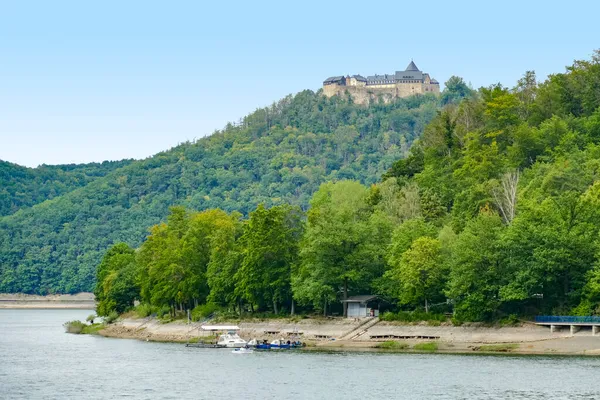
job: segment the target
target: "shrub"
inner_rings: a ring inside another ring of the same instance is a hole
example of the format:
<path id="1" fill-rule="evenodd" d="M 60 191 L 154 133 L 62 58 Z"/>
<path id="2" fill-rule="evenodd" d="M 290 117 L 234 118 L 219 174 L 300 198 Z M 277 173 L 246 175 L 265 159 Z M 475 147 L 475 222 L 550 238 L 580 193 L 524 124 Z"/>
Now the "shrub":
<path id="1" fill-rule="evenodd" d="M 408 348 L 408 344 L 406 343 L 395 341 L 386 341 L 380 343 L 376 345 L 376 348 L 385 349 L 401 350 L 406 349 Z"/>
<path id="2" fill-rule="evenodd" d="M 111 311 L 108 315 L 104 317 L 104 322 L 107 324 L 109 324 L 113 322 L 117 319 L 118 319 L 119 315 L 116 311 Z"/>
<path id="3" fill-rule="evenodd" d="M 438 343 L 436 342 L 427 342 L 425 343 L 419 343 L 414 346 L 414 350 L 423 351 L 433 352 L 438 350 Z"/>
<path id="4" fill-rule="evenodd" d="M 74 320 L 64 323 L 63 326 L 64 326 L 67 333 L 77 334 L 81 334 L 83 331 L 84 327 L 86 327 L 86 324 L 78 320 Z"/>
<path id="5" fill-rule="evenodd" d="M 409 322 L 432 321 L 445 322 L 447 319 L 444 314 L 427 313 L 420 311 L 406 312 L 408 311 L 400 311 L 396 313 L 388 312 L 384 313 L 381 318 L 384 321 L 396 321 Z"/>
<path id="6" fill-rule="evenodd" d="M 155 313 L 155 308 L 150 305 L 151 304 L 144 303 L 140 303 L 134 310 L 137 315 L 142 318 L 148 317 L 149 316 Z"/>
<path id="7" fill-rule="evenodd" d="M 503 326 L 511 326 L 518 325 L 520 321 L 519 320 L 516 314 L 511 314 L 501 320 L 500 321 L 500 325 Z"/>
<path id="8" fill-rule="evenodd" d="M 93 323 L 93 322 L 96 317 L 96 315 L 94 314 L 92 314 L 90 315 L 86 318 L 87 323 L 88 322 Z"/>
<path id="9" fill-rule="evenodd" d="M 219 306 L 213 303 L 207 303 L 202 305 L 199 305 L 192 310 L 191 317 L 193 321 L 201 321 L 205 319 L 219 310 L 220 308 Z"/>
<path id="10" fill-rule="evenodd" d="M 83 327 L 82 334 L 99 334 L 97 333 L 105 327 L 105 325 L 103 324 L 93 324 L 91 325 L 87 325 Z"/>
<path id="11" fill-rule="evenodd" d="M 162 319 L 166 317 L 169 318 L 170 318 L 171 314 L 171 308 L 168 306 L 162 306 L 162 307 L 156 310 L 157 317 Z"/>

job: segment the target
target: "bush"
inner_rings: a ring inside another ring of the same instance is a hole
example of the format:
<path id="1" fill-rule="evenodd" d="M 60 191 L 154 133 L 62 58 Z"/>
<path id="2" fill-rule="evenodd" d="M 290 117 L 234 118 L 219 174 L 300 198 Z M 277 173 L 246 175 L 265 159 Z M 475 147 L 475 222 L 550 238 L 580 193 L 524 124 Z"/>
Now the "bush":
<path id="1" fill-rule="evenodd" d="M 99 334 L 97 333 L 105 327 L 105 325 L 103 324 L 93 324 L 91 325 L 87 325 L 83 327 L 82 334 Z"/>
<path id="2" fill-rule="evenodd" d="M 408 344 L 406 343 L 395 341 L 386 341 L 376 345 L 376 348 L 384 349 L 397 350 L 401 350 L 406 349 L 408 348 Z"/>
<path id="3" fill-rule="evenodd" d="M 119 315 L 116 311 L 111 311 L 108 315 L 104 317 L 104 321 L 106 324 L 110 324 L 114 322 L 114 321 L 118 319 Z"/>
<path id="4" fill-rule="evenodd" d="M 501 320 L 500 321 L 500 325 L 503 326 L 514 326 L 519 324 L 520 322 L 516 314 L 511 314 Z"/>
<path id="5" fill-rule="evenodd" d="M 65 331 L 68 333 L 77 334 L 81 334 L 86 326 L 86 324 L 78 320 L 75 320 L 64 323 L 63 326 L 65 327 Z"/>
<path id="6" fill-rule="evenodd" d="M 423 351 L 433 352 L 438 350 L 438 343 L 436 342 L 427 342 L 425 343 L 419 343 L 414 346 L 414 350 Z"/>
<path id="7" fill-rule="evenodd" d="M 396 313 L 386 312 L 382 315 L 381 320 L 386 321 L 418 322 L 425 321 L 432 321 L 445 322 L 447 319 L 444 314 L 427 313 L 420 311 L 406 312 L 408 311 L 400 311 Z"/>
<path id="8" fill-rule="evenodd" d="M 205 319 L 219 310 L 220 308 L 219 306 L 213 303 L 208 303 L 201 305 L 199 305 L 193 309 L 191 313 L 191 317 L 193 321 L 201 321 Z"/>
<path id="9" fill-rule="evenodd" d="M 140 318 L 144 318 L 149 316 L 155 313 L 155 308 L 153 307 L 149 304 L 145 303 L 142 303 L 135 307 L 134 311 Z"/>
<path id="10" fill-rule="evenodd" d="M 89 315 L 86 319 L 86 321 L 92 323 L 93 325 L 94 318 L 95 320 L 96 316 L 95 314 L 93 314 Z"/>
<path id="11" fill-rule="evenodd" d="M 166 317 L 170 319 L 171 313 L 171 308 L 168 306 L 162 306 L 162 307 L 156 310 L 157 317 L 161 319 L 163 319 Z"/>

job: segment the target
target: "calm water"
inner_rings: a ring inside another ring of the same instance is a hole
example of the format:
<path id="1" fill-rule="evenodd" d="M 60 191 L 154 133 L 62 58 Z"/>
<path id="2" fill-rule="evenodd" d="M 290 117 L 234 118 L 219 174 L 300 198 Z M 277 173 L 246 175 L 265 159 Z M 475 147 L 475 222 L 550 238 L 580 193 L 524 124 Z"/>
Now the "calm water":
<path id="1" fill-rule="evenodd" d="M 63 333 L 62 322 L 74 319 L 85 319 L 91 311 L 67 310 L 0 310 L 0 398 L 13 399 L 111 398 L 158 399 L 420 399 L 600 399 L 600 358 L 523 357 L 387 354 L 375 353 L 323 353 L 300 351 L 255 353 L 247 355 L 234 355 L 227 350 L 211 349 L 189 349 L 177 344 L 166 344 L 68 334 Z"/>

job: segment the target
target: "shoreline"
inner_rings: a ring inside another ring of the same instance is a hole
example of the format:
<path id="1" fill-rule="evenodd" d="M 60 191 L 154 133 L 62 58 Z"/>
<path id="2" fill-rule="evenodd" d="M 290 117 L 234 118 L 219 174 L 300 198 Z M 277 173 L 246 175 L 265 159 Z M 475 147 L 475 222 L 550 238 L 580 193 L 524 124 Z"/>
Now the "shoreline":
<path id="1" fill-rule="evenodd" d="M 82 292 L 74 295 L 65 294 L 41 296 L 37 295 L 15 294 L 0 294 L 0 309 L 85 309 L 94 310 L 96 307 L 95 299 L 93 293 Z"/>
<path id="2" fill-rule="evenodd" d="M 485 327 L 475 326 L 459 327 L 449 326 L 405 325 L 397 323 L 378 322 L 368 329 L 361 340 L 340 339 L 357 329 L 361 329 L 361 322 L 339 318 L 331 320 L 311 319 L 296 321 L 271 320 L 244 322 L 232 322 L 240 327 L 240 336 L 245 339 L 253 338 L 270 340 L 289 337 L 292 332 L 297 331 L 309 351 L 372 351 L 390 353 L 464 354 L 594 356 L 600 356 L 600 336 L 592 336 L 591 332 L 579 332 L 572 336 L 568 331 L 552 332 L 547 328 L 527 324 L 517 327 Z M 186 343 L 205 336 L 197 323 L 188 324 L 180 321 L 164 323 L 152 318 L 136 319 L 126 318 L 109 325 L 97 333 L 102 336 L 107 337 L 161 342 Z M 389 335 L 403 336 L 407 339 L 373 339 L 369 336 L 380 336 L 385 333 Z M 400 348 L 379 348 L 383 342 L 396 342 Z M 435 343 L 435 351 L 419 350 L 423 344 Z"/>

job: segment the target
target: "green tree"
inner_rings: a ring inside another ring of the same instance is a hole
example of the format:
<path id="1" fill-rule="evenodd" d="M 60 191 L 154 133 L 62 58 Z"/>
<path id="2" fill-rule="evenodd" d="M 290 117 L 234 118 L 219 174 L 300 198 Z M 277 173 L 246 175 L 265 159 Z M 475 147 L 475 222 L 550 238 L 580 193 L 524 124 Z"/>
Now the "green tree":
<path id="1" fill-rule="evenodd" d="M 236 286 L 235 290 L 238 295 L 262 308 L 271 303 L 274 313 L 279 313 L 279 304 L 285 304 L 292 308 L 291 284 L 291 272 L 298 259 L 299 244 L 303 228 L 301 211 L 298 207 L 284 206 L 278 206 L 267 209 L 261 203 L 256 210 L 251 213 L 240 240 L 242 263 L 235 276 Z"/>
<path id="2" fill-rule="evenodd" d="M 383 273 L 383 252 L 381 247 L 383 230 L 378 228 L 379 224 L 371 220 L 371 210 L 367 201 L 369 190 L 356 181 L 341 181 L 336 183 L 323 184 L 313 197 L 308 215 L 307 226 L 301 249 L 301 263 L 293 281 L 294 296 L 304 304 L 311 303 L 318 309 L 326 310 L 327 304 L 335 300 L 340 293 L 342 299 L 346 299 L 349 293 L 368 289 L 372 280 Z"/>
<path id="3" fill-rule="evenodd" d="M 436 239 L 428 237 L 420 237 L 413 242 L 408 250 L 404 252 L 400 261 L 397 265 L 392 265 L 389 276 L 393 282 L 399 286 L 399 301 L 403 304 L 424 304 L 425 312 L 429 312 L 429 305 L 432 300 L 440 299 L 444 285 L 446 273 L 441 255 L 442 255 L 440 242 Z"/>
<path id="4" fill-rule="evenodd" d="M 505 276 L 500 260 L 500 253 L 499 238 L 503 228 L 501 219 L 498 215 L 487 210 L 483 210 L 476 218 L 468 222 L 464 230 L 459 234 L 453 249 L 448 285 L 446 295 L 454 302 L 456 317 L 461 320 L 472 321 L 483 321 L 493 319 L 499 306 L 499 291 Z"/>
<path id="5" fill-rule="evenodd" d="M 135 251 L 124 243 L 118 243 L 111 247 L 106 253 L 97 269 L 97 284 L 94 292 L 97 302 L 97 314 L 101 316 L 106 316 L 115 311 L 121 313 L 133 306 L 133 301 L 139 298 L 139 289 L 136 278 L 137 268 L 135 261 Z"/>

